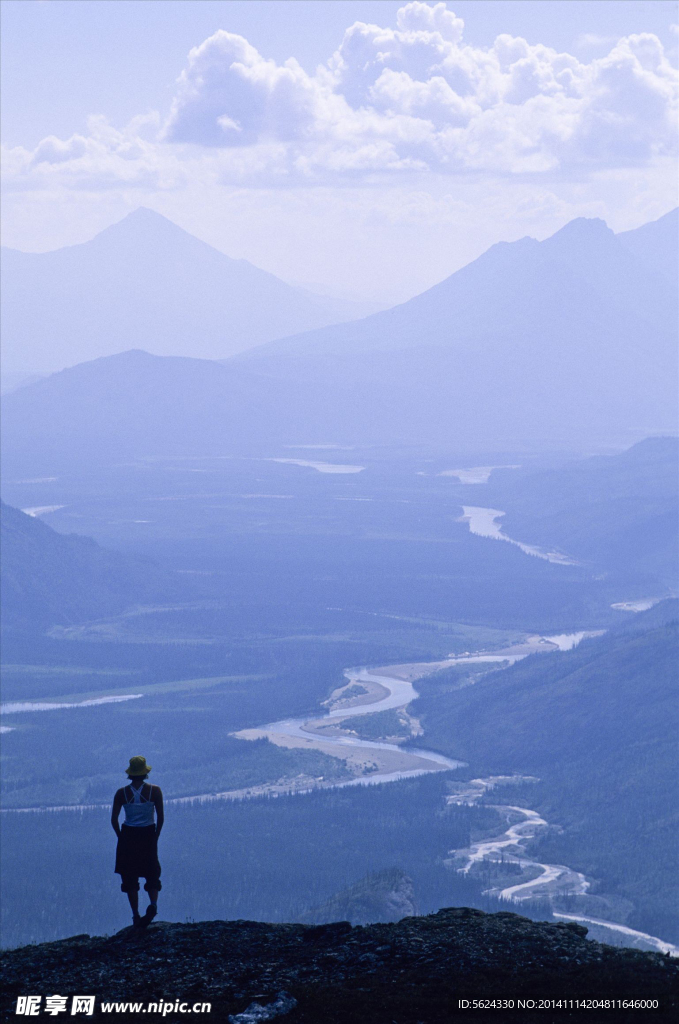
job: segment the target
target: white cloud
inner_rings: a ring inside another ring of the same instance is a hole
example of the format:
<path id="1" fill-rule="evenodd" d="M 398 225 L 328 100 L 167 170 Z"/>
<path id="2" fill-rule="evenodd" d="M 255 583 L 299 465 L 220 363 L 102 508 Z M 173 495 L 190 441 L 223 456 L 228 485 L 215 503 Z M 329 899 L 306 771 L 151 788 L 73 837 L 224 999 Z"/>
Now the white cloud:
<path id="1" fill-rule="evenodd" d="M 415 32 L 420 31 L 432 33 L 437 32 L 443 39 L 457 44 L 462 38 L 464 27 L 463 20 L 447 9 L 447 5 L 444 1 L 436 3 L 432 6 L 419 2 L 409 2 L 397 12 L 397 28 L 403 32 Z"/>
<path id="2" fill-rule="evenodd" d="M 613 36 L 594 33 L 583 33 L 576 39 L 576 46 L 579 48 L 593 48 L 610 47 L 617 42 L 617 37 Z"/>
<path id="3" fill-rule="evenodd" d="M 186 172 L 177 156 L 159 146 L 155 138 L 159 127 L 159 115 L 135 117 L 125 129 L 119 130 L 110 125 L 103 116 L 93 115 L 88 120 L 86 135 L 76 134 L 65 140 L 49 135 L 32 151 L 17 147 L 3 151 L 3 184 L 6 189 L 40 189 L 55 186 L 90 189 L 120 188 L 125 186 L 143 188 L 166 188 L 175 186 L 184 180 Z"/>
<path id="4" fill-rule="evenodd" d="M 548 172 L 577 177 L 584 170 L 648 165 L 652 160 L 676 153 L 677 77 L 656 35 L 635 34 L 615 42 L 606 55 L 584 63 L 576 57 L 503 33 L 486 49 L 464 43 L 464 23 L 445 3 L 427 4 L 415 0 L 398 10 L 395 29 L 357 22 L 347 30 L 337 52 L 311 75 L 292 57 L 282 65 L 264 57 L 243 37 L 221 30 L 193 49 L 179 78 L 171 109 L 162 127 L 142 117 L 120 132 L 100 118 L 91 120 L 88 135 L 44 139 L 32 153 L 19 148 L 9 153 L 5 180 L 15 187 L 45 187 L 49 180 L 89 188 L 123 183 L 129 187 L 174 188 L 189 175 L 225 182 L 256 184 L 337 182 L 369 176 L 411 173 L 523 175 Z"/>
<path id="5" fill-rule="evenodd" d="M 187 66 L 181 75 L 165 135 L 172 141 L 218 147 L 250 145 L 270 139 L 289 141 L 299 139 L 322 115 L 319 105 L 323 98 L 320 83 L 307 75 L 295 60 L 291 59 L 281 66 L 264 58 L 241 36 L 220 30 L 189 53 Z"/>

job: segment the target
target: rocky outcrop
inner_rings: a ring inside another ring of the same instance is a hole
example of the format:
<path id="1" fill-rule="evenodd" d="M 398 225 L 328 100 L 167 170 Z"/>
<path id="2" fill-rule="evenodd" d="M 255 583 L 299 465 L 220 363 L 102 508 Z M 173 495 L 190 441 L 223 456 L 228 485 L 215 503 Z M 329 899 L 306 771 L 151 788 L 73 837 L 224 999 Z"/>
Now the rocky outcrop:
<path id="1" fill-rule="evenodd" d="M 360 881 L 338 893 L 329 900 L 309 910 L 301 919 L 304 923 L 319 924 L 347 920 L 353 925 L 394 922 L 417 913 L 413 881 L 402 870 L 394 868 L 370 874 Z"/>
<path id="2" fill-rule="evenodd" d="M 347 922 L 316 926 L 217 921 L 195 924 L 154 924 L 144 933 L 127 929 L 109 938 L 75 937 L 64 941 L 16 949 L 2 955 L 5 1020 L 14 1020 L 17 996 L 35 994 L 70 996 L 77 994 L 97 995 L 93 1019 L 111 1019 L 111 1013 L 102 1013 L 101 1001 L 139 1002 L 145 1009 L 122 1014 L 125 1020 L 153 1021 L 148 1002 L 211 1002 L 209 1021 L 239 1024 L 275 1019 L 288 1024 L 441 1024 L 466 1021 L 523 1024 L 530 1018 L 547 1022 L 586 1018 L 589 1024 L 675 1020 L 679 1002 L 679 962 L 663 955 L 614 948 L 588 941 L 583 926 L 535 922 L 511 913 L 490 914 L 458 907 L 424 917 L 408 917 L 398 923 L 353 927 Z M 573 1006 L 537 1014 L 518 1007 L 518 999 L 538 1001 L 542 998 L 566 1000 L 656 999 L 660 1007 L 647 1012 L 623 1007 L 581 1010 Z M 460 1000 L 514 1000 L 513 1006 L 466 1009 Z M 185 1021 L 187 1014 L 170 1010 L 161 1018 L 170 1024 Z"/>

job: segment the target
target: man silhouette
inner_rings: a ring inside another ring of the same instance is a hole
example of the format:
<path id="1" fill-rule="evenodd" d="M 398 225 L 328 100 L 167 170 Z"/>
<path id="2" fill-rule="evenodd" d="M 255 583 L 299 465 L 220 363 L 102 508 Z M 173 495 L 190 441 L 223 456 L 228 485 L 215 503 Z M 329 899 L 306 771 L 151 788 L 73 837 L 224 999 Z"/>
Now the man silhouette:
<path id="1" fill-rule="evenodd" d="M 133 913 L 133 927 L 146 928 L 157 914 L 157 900 L 161 885 L 160 878 L 161 868 L 158 860 L 157 843 L 164 821 L 163 801 L 161 789 L 146 782 L 151 768 L 143 756 L 132 756 L 126 772 L 130 783 L 116 792 L 113 803 L 111 819 L 112 826 L 118 838 L 114 872 L 121 875 L 121 891 L 126 893 Z M 144 887 L 149 896 L 150 903 L 143 917 L 138 913 L 139 877 L 146 879 Z M 122 828 L 118 823 L 121 808 L 126 816 Z"/>

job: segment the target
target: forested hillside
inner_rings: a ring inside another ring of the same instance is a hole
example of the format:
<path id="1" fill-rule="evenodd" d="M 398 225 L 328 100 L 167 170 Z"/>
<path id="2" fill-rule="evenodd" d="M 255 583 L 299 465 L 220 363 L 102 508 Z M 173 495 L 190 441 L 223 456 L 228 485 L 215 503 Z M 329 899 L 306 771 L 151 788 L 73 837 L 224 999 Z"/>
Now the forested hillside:
<path id="1" fill-rule="evenodd" d="M 493 475 L 483 500 L 507 511 L 502 524 L 507 533 L 518 539 L 548 546 L 555 545 L 576 557 L 619 571 L 651 573 L 666 586 L 675 587 L 679 568 L 678 491 L 679 440 L 675 437 L 650 437 L 620 453 L 571 462 L 556 469 L 521 474 L 502 472 Z"/>
<path id="2" fill-rule="evenodd" d="M 635 904 L 634 924 L 676 939 L 679 927 L 675 912 L 679 869 L 676 846 L 679 710 L 675 693 L 679 655 L 677 621 L 657 626 L 658 610 L 653 609 L 650 628 L 622 630 L 582 643 L 577 649 L 545 658 L 536 655 L 506 670 L 486 675 L 473 685 L 460 687 L 459 673 L 442 673 L 421 682 L 422 697 L 413 705 L 426 731 L 422 743 L 469 761 L 475 772 L 502 773 L 520 772 L 540 777 L 539 785 L 524 790 L 522 796 L 554 822 L 564 826 L 564 833 L 546 838 L 539 849 L 542 859 L 565 863 L 599 880 L 603 890 L 625 896 Z M 666 611 L 676 615 L 676 602 L 667 602 Z"/>
<path id="3" fill-rule="evenodd" d="M 155 599 L 170 599 L 176 587 L 171 575 L 163 572 L 148 559 L 128 557 L 105 549 L 86 536 L 59 534 L 38 519 L 2 502 L 0 513 L 2 536 L 2 628 L 41 630 L 56 624 L 67 624 L 117 613 L 134 604 Z"/>

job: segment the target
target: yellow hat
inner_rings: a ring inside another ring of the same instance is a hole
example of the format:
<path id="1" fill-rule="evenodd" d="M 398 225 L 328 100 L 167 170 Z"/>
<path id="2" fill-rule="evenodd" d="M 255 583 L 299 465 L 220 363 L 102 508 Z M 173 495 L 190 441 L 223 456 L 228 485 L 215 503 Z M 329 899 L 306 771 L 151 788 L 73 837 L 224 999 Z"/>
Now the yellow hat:
<path id="1" fill-rule="evenodd" d="M 127 775 L 131 777 L 136 777 L 145 775 L 151 771 L 151 766 L 146 763 L 145 757 L 141 756 L 132 756 L 130 760 L 129 766 L 126 770 Z"/>

